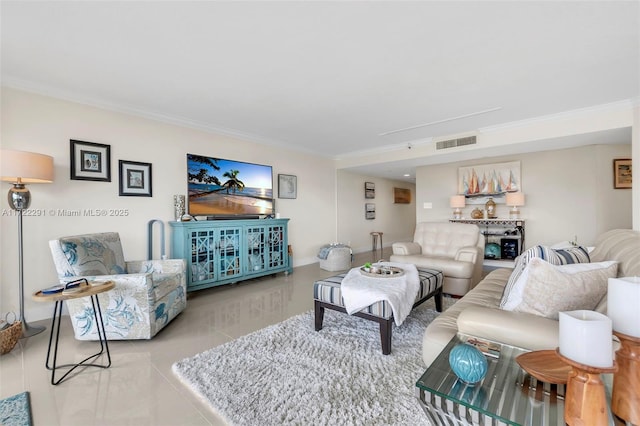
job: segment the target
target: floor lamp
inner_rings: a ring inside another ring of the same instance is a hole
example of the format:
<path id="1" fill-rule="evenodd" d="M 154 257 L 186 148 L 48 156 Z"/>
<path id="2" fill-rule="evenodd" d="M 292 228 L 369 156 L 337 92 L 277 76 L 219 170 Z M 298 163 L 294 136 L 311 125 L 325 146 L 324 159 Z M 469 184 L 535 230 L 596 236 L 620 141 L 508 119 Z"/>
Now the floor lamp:
<path id="1" fill-rule="evenodd" d="M 23 229 L 22 225 L 23 211 L 29 208 L 31 200 L 31 195 L 25 185 L 33 183 L 51 183 L 53 179 L 53 157 L 30 152 L 7 150 L 2 150 L 0 154 L 1 162 L 1 180 L 12 183 L 13 187 L 8 191 L 8 202 L 10 207 L 17 212 L 18 222 L 19 290 L 20 303 L 19 308 L 19 319 L 22 324 L 22 337 L 30 337 L 41 332 L 46 328 L 39 326 L 30 326 L 24 318 L 24 287 L 23 264 Z"/>

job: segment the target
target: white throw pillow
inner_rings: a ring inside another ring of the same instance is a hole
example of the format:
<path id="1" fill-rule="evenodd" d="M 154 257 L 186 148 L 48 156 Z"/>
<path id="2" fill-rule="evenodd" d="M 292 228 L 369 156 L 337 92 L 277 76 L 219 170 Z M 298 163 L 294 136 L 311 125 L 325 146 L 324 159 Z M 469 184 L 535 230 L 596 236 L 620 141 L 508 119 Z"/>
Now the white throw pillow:
<path id="1" fill-rule="evenodd" d="M 572 247 L 563 249 L 554 249 L 545 246 L 537 245 L 526 250 L 516 258 L 515 264 L 512 272 L 503 290 L 503 294 L 499 308 L 506 309 L 507 303 L 511 296 L 510 295 L 514 288 L 516 283 L 526 268 L 531 259 L 540 258 L 554 265 L 561 265 L 579 263 L 590 263 L 590 258 L 587 249 L 581 246 Z"/>
<path id="2" fill-rule="evenodd" d="M 506 310 L 529 313 L 554 319 L 558 319 L 558 312 L 584 309 L 593 310 L 607 293 L 608 278 L 617 276 L 618 263 L 614 261 L 563 265 L 553 265 L 539 258 L 533 258 L 520 276 L 524 279 L 519 279 L 511 293 L 514 299 L 508 301 Z"/>

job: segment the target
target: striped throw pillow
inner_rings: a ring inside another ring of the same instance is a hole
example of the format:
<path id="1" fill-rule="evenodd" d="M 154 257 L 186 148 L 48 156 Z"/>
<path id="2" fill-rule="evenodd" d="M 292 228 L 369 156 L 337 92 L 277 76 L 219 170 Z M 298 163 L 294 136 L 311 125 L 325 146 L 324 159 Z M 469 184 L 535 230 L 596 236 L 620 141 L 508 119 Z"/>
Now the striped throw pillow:
<path id="1" fill-rule="evenodd" d="M 539 245 L 530 248 L 517 257 L 513 271 L 504 289 L 500 305 L 503 310 L 509 302 L 510 296 L 516 283 L 526 268 L 530 260 L 534 258 L 539 258 L 544 260 L 553 265 L 561 265 L 577 263 L 589 263 L 590 259 L 588 251 L 585 247 L 579 246 L 562 249 L 554 249 L 544 246 Z"/>

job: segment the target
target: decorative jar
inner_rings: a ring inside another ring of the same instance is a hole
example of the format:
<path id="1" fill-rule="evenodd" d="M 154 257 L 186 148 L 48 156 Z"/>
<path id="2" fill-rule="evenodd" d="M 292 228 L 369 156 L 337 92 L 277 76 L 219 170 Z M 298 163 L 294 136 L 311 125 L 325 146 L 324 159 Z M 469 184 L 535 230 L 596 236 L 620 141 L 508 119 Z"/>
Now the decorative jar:
<path id="1" fill-rule="evenodd" d="M 465 343 L 454 346 L 449 355 L 449 363 L 453 371 L 459 379 L 468 384 L 474 384 L 482 380 L 487 373 L 488 363 L 485 357 L 480 350 L 469 344 Z"/>
<path id="2" fill-rule="evenodd" d="M 185 196 L 183 195 L 174 195 L 174 210 L 175 220 L 177 221 L 181 221 L 183 216 L 185 215 Z"/>
<path id="3" fill-rule="evenodd" d="M 474 208 L 471 213 L 471 218 L 474 219 L 482 219 L 483 217 L 483 211 L 477 208 Z"/>
<path id="4" fill-rule="evenodd" d="M 489 198 L 489 199 L 485 204 L 485 209 L 489 218 L 495 218 L 497 217 L 496 210 L 496 205 L 495 201 L 491 198 Z"/>

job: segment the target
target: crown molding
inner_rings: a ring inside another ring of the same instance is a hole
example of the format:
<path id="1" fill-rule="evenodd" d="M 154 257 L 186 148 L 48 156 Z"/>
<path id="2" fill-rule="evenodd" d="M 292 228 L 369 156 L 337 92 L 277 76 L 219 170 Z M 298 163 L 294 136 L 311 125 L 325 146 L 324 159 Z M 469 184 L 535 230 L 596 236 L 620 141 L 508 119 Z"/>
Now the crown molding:
<path id="1" fill-rule="evenodd" d="M 533 124 L 546 123 L 556 121 L 561 121 L 582 116 L 587 114 L 620 111 L 629 110 L 633 108 L 634 104 L 640 103 L 640 97 L 636 97 L 605 104 L 596 105 L 588 107 L 566 111 L 554 114 L 546 115 L 523 120 L 515 121 L 492 126 L 483 127 L 478 129 L 478 133 L 487 133 L 529 126 Z"/>
<path id="2" fill-rule="evenodd" d="M 328 158 L 327 154 L 298 147 L 294 144 L 271 139 L 240 131 L 197 121 L 178 116 L 173 116 L 144 110 L 138 107 L 113 103 L 97 98 L 84 96 L 77 93 L 27 81 L 9 76 L 2 76 L 2 87 L 14 89 L 75 103 L 119 113 L 135 116 L 155 121 L 229 137 L 259 144 L 291 150 Z"/>

